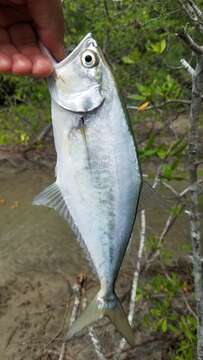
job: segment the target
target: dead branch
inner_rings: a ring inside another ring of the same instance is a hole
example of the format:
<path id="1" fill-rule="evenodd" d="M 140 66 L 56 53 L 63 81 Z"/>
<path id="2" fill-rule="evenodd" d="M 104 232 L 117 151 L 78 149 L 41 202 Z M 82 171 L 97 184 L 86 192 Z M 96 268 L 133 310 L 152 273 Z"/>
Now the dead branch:
<path id="1" fill-rule="evenodd" d="M 69 322 L 69 327 L 71 327 L 75 320 L 76 320 L 81 302 L 82 291 L 84 284 L 86 280 L 86 276 L 82 273 L 77 276 L 75 284 L 73 286 L 73 292 L 75 296 L 74 299 L 73 309 L 72 310 Z M 66 354 L 66 344 L 67 343 L 63 342 L 61 348 L 58 360 L 63 360 Z M 63 326 L 64 328 L 64 323 Z"/>
<path id="2" fill-rule="evenodd" d="M 203 46 L 198 45 L 186 31 L 181 31 L 176 35 L 182 40 L 183 40 L 186 45 L 193 51 L 194 51 L 194 53 L 198 55 L 202 55 L 203 53 Z"/>
<path id="3" fill-rule="evenodd" d="M 131 291 L 130 308 L 129 306 L 128 320 L 131 326 L 133 325 L 133 321 L 135 312 L 135 308 L 137 291 L 138 282 L 140 274 L 141 268 L 141 263 L 146 237 L 146 224 L 145 209 L 141 210 L 141 224 L 140 237 L 140 241 L 137 259 L 137 261 L 134 273 Z M 120 342 L 117 353 L 115 359 L 119 358 L 126 343 L 126 340 L 123 338 Z"/>
<path id="4" fill-rule="evenodd" d="M 203 14 L 199 7 L 196 4 L 193 0 L 178 0 L 182 8 L 183 8 L 185 12 L 193 23 L 198 25 L 199 26 L 203 25 Z"/>
<path id="5" fill-rule="evenodd" d="M 93 326 L 90 326 L 88 329 L 88 333 L 94 348 L 95 352 L 96 353 L 99 360 L 106 360 L 106 358 L 104 355 L 104 351 L 102 347 L 99 339 L 96 334 Z M 87 302 L 86 291 L 85 287 L 83 287 L 82 302 L 81 301 L 82 309 L 82 310 L 86 310 L 85 309 L 87 305 Z"/>
<path id="6" fill-rule="evenodd" d="M 185 59 L 181 59 L 180 61 L 184 68 L 188 71 L 191 76 L 193 76 L 195 71 L 192 67 Z"/>

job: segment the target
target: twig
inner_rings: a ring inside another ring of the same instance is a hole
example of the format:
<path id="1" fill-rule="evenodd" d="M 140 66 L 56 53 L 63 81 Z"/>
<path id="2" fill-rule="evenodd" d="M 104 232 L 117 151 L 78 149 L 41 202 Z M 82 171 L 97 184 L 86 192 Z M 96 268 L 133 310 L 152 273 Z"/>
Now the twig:
<path id="1" fill-rule="evenodd" d="M 169 184 L 164 181 L 162 181 L 162 184 L 172 192 L 176 197 L 177 198 L 179 198 L 180 194 Z"/>
<path id="2" fill-rule="evenodd" d="M 66 345 L 64 342 L 61 347 L 59 358 L 58 360 L 63 360 L 65 355 L 66 349 Z"/>
<path id="3" fill-rule="evenodd" d="M 198 45 L 191 37 L 186 31 L 181 31 L 183 32 L 179 32 L 177 35 L 184 41 L 186 45 L 190 47 L 191 50 L 195 53 L 199 55 L 203 54 L 203 47 Z"/>
<path id="4" fill-rule="evenodd" d="M 70 328 L 76 319 L 78 312 L 80 304 L 81 296 L 81 285 L 79 281 L 75 281 L 77 282 L 73 285 L 73 291 L 75 296 L 74 301 L 73 307 L 69 322 L 69 326 Z"/>
<path id="5" fill-rule="evenodd" d="M 76 281 L 74 285 L 73 286 L 73 292 L 75 296 L 74 301 L 73 307 L 69 322 L 69 327 L 71 327 L 74 322 L 75 321 L 79 310 L 81 299 L 82 288 L 84 284 L 84 282 L 86 278 L 84 275 L 85 274 L 79 274 L 76 279 Z M 63 342 L 61 347 L 59 359 L 57 360 L 63 360 L 66 352 L 66 344 L 67 343 Z"/>
<path id="6" fill-rule="evenodd" d="M 174 194 L 177 199 L 177 200 L 182 198 L 184 197 L 191 191 L 192 185 L 190 185 L 188 186 L 179 193 L 169 184 L 164 181 L 162 181 L 162 184 L 167 188 Z M 203 180 L 199 180 L 198 183 L 199 186 L 202 182 L 203 184 Z"/>
<path id="7" fill-rule="evenodd" d="M 159 239 L 156 251 L 150 254 L 149 253 L 148 259 L 145 266 L 145 270 L 148 270 L 151 265 L 160 254 L 160 251 L 163 244 L 165 238 L 171 228 L 175 222 L 177 218 L 183 210 L 185 206 L 185 203 L 182 203 L 180 206 L 179 210 L 174 214 L 172 211 L 171 215 L 170 213 L 167 219 L 163 229 L 159 237 Z M 179 200 L 178 202 L 177 200 L 176 207 L 178 207 L 180 203 Z"/>
<path id="8" fill-rule="evenodd" d="M 183 197 L 192 190 L 193 184 L 190 185 L 182 191 L 179 195 L 181 197 Z M 200 180 L 196 183 L 198 183 L 199 186 L 203 181 L 203 180 Z"/>
<path id="9" fill-rule="evenodd" d="M 196 23 L 194 24 L 202 25 L 203 20 L 203 16 L 202 12 L 198 6 L 197 6 L 193 0 L 178 0 L 184 10 L 192 22 Z"/>
<path id="10" fill-rule="evenodd" d="M 95 333 L 93 325 L 88 328 L 88 333 L 92 343 L 95 351 L 97 355 L 98 359 L 102 360 L 106 360 L 106 357 L 104 355 L 104 350 L 103 350 L 98 337 L 97 337 Z M 84 311 L 87 305 L 87 298 L 85 292 L 85 288 L 83 288 L 83 297 L 81 305 Z"/>
<path id="11" fill-rule="evenodd" d="M 140 241 L 139 248 L 138 252 L 137 261 L 134 273 L 131 291 L 130 308 L 129 306 L 128 320 L 131 326 L 133 325 L 134 316 L 135 312 L 135 308 L 137 291 L 137 287 L 141 268 L 141 262 L 143 254 L 144 247 L 146 236 L 146 220 L 145 209 L 141 210 L 141 220 Z M 120 342 L 116 356 L 116 360 L 119 357 L 127 341 L 123 338 Z"/>
<path id="12" fill-rule="evenodd" d="M 161 166 L 160 164 L 157 169 L 156 175 L 154 179 L 154 181 L 152 187 L 154 189 L 157 187 L 160 181 Z"/>
<path id="13" fill-rule="evenodd" d="M 18 324 L 15 328 L 14 326 L 14 330 L 13 328 L 6 342 L 5 349 L 3 350 L 6 350 L 10 344 L 18 329 Z"/>
<path id="14" fill-rule="evenodd" d="M 203 14 L 199 7 L 197 6 L 193 0 L 187 0 L 188 2 L 188 3 L 193 10 L 199 18 L 200 19 L 202 19 L 203 21 Z"/>
<path id="15" fill-rule="evenodd" d="M 106 358 L 103 353 L 105 351 L 103 351 L 99 340 L 97 336 L 95 335 L 94 328 L 91 326 L 88 331 L 90 338 L 94 347 L 95 351 L 97 355 L 100 360 L 106 360 Z"/>
<path id="16" fill-rule="evenodd" d="M 129 310 L 128 319 L 131 326 L 133 323 L 134 313 L 135 309 L 135 305 L 137 290 L 138 281 L 141 267 L 141 263 L 144 247 L 146 235 L 146 220 L 145 209 L 141 210 L 141 225 L 140 238 L 140 242 L 137 259 L 137 262 L 134 274 L 132 286 L 131 295 L 130 306 Z"/>
<path id="17" fill-rule="evenodd" d="M 159 109 L 168 105 L 175 104 L 176 104 L 190 105 L 190 100 L 182 99 L 172 99 L 163 102 L 159 104 L 153 104 L 146 107 L 144 111 L 146 111 L 154 109 Z M 130 105 L 130 104 L 126 107 L 130 110 L 140 111 L 139 110 L 139 106 Z"/>
<path id="18" fill-rule="evenodd" d="M 161 336 L 157 336 L 150 338 L 148 338 L 142 342 L 139 343 L 134 346 L 136 347 L 132 349 L 134 355 L 134 351 L 137 349 L 141 348 L 150 344 L 154 342 L 159 342 L 159 341 L 163 342 L 172 341 L 174 340 L 174 335 L 167 335 L 163 336 L 163 333 Z M 112 356 L 114 359 L 114 354 L 116 357 L 117 351 L 118 350 L 116 350 L 112 352 L 107 354 L 107 359 L 112 359 Z M 129 352 L 129 348 L 126 348 L 122 349 L 122 354 L 128 352 Z M 140 358 L 138 359 L 140 360 Z"/>
<path id="19" fill-rule="evenodd" d="M 183 190 L 179 193 L 170 185 L 165 182 L 161 183 L 168 188 L 175 195 L 177 200 L 174 209 L 177 209 L 177 211 L 172 211 L 169 215 L 167 219 L 163 229 L 159 237 L 158 245 L 157 246 L 157 250 L 151 254 L 149 254 L 145 269 L 146 270 L 148 270 L 151 265 L 160 254 L 160 250 L 164 240 L 169 231 L 177 219 L 184 209 L 186 205 L 186 201 L 183 200 L 187 194 L 191 191 L 192 187 L 192 185 L 190 185 Z M 198 180 L 198 184 L 202 183 L 201 179 L 199 182 Z"/>
<path id="20" fill-rule="evenodd" d="M 193 315 L 196 320 L 198 320 L 196 313 L 194 312 L 189 303 L 183 292 L 182 293 L 182 297 L 185 304 L 189 312 Z"/>
<path id="21" fill-rule="evenodd" d="M 195 75 L 194 74 L 194 70 L 190 64 L 189 64 L 183 57 L 180 61 L 184 68 L 188 71 L 191 76 Z"/>

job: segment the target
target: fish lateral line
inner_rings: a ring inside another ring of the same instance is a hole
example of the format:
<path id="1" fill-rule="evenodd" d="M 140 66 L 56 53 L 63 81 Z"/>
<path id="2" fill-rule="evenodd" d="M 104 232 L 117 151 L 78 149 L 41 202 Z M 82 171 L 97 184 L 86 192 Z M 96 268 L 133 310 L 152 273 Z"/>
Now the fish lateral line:
<path id="1" fill-rule="evenodd" d="M 87 138 L 86 132 L 85 117 L 83 116 L 82 115 L 79 121 L 78 129 L 79 129 L 85 146 L 87 158 L 88 166 L 91 172 L 91 164 L 89 150 Z"/>
<path id="2" fill-rule="evenodd" d="M 79 121 L 79 123 L 78 127 L 80 131 L 84 141 L 84 142 L 87 147 L 87 140 L 85 128 L 86 127 L 85 125 L 85 121 L 84 116 L 82 116 Z"/>

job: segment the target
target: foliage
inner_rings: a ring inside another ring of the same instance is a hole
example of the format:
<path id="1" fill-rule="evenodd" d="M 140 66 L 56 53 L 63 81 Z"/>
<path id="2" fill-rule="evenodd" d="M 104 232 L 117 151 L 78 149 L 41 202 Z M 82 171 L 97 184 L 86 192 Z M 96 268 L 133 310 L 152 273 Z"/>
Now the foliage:
<path id="1" fill-rule="evenodd" d="M 87 32 L 92 32 L 98 41 L 110 63 L 119 86 L 127 102 L 134 105 L 140 105 L 144 100 L 154 104 L 165 100 L 188 96 L 187 84 L 185 73 L 172 67 L 179 65 L 180 57 L 184 56 L 189 57 L 181 42 L 176 39 L 176 31 L 186 23 L 185 16 L 176 1 L 137 1 L 132 0 L 116 1 L 98 1 L 76 0 L 74 1 L 64 1 L 64 13 L 66 25 L 66 32 L 65 41 L 68 48 L 73 45 L 75 46 Z M 3 109 L 12 107 L 9 120 L 6 116 L 3 123 L 4 110 L 2 114 L 0 138 L 1 143 L 24 143 L 49 120 L 49 99 L 46 82 L 23 77 L 0 76 L 1 85 L 0 92 L 0 105 Z M 22 103 L 24 112 L 26 105 L 29 116 L 29 121 L 33 127 L 19 129 L 19 136 L 12 136 L 13 127 L 18 127 L 21 122 L 20 115 Z M 38 110 L 44 108 L 44 116 L 38 116 Z M 150 145 L 152 149 L 156 146 L 156 142 Z M 132 116 L 132 121 L 137 118 Z M 153 150 L 151 156 L 154 156 Z"/>
<path id="2" fill-rule="evenodd" d="M 100 45 L 111 66 L 117 82 L 126 103 L 134 109 L 130 113 L 131 124 L 137 136 L 140 159 L 142 162 L 152 159 L 159 164 L 160 178 L 167 181 L 184 179 L 180 171 L 187 146 L 187 140 L 185 134 L 177 134 L 171 127 L 170 118 L 188 110 L 183 103 L 173 102 L 182 99 L 190 99 L 190 79 L 184 70 L 180 68 L 180 60 L 183 56 L 193 63 L 190 52 L 177 37 L 176 33 L 187 24 L 189 32 L 193 31 L 198 41 L 198 35 L 188 21 L 177 1 L 159 0 L 139 0 L 107 1 L 67 0 L 63 2 L 66 27 L 65 43 L 68 51 L 79 42 L 86 33 L 92 32 Z M 192 291 L 189 284 L 174 273 L 167 277 L 159 274 L 153 277 L 143 289 L 139 289 L 138 300 L 146 299 L 150 304 L 149 312 L 144 316 L 144 327 L 155 333 L 171 336 L 176 339 L 171 360 L 192 360 L 194 356 L 194 350 L 196 346 L 196 320 L 192 313 L 185 310 L 185 304 L 181 310 L 174 307 L 176 299 Z M 27 144 L 35 134 L 50 121 L 50 101 L 46 81 L 29 78 L 0 75 L 0 144 Z M 149 245 L 152 251 L 158 248 L 157 239 L 152 237 Z M 179 207 L 172 209 L 173 214 L 179 211 Z"/>
<path id="3" fill-rule="evenodd" d="M 37 81 L 34 79 L 26 77 L 19 77 L 15 76 L 1 75 L 0 81 L 2 85 L 0 89 L 0 106 L 1 104 L 0 113 L 0 144 L 15 143 L 26 144 L 34 135 L 45 124 L 50 121 L 49 111 L 50 105 L 50 101 L 45 81 Z"/>
<path id="4" fill-rule="evenodd" d="M 170 336 L 174 338 L 172 354 L 170 358 L 172 360 L 193 360 L 196 346 L 196 320 L 193 314 L 187 311 L 184 303 L 181 307 L 181 298 L 182 296 L 186 297 L 192 290 L 190 283 L 186 280 L 182 278 L 174 272 L 167 276 L 167 277 L 161 274 L 155 274 L 150 280 L 148 279 L 147 283 L 142 290 L 140 289 L 139 291 L 144 299 L 149 302 L 150 309 L 144 317 L 144 328 L 152 331 L 156 333 Z M 175 347 L 175 353 L 173 352 Z"/>

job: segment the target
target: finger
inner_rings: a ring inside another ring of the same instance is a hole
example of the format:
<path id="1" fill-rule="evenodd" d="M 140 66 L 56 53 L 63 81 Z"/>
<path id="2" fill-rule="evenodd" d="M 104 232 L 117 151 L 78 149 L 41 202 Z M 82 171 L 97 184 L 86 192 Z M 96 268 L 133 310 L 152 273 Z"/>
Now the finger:
<path id="1" fill-rule="evenodd" d="M 32 62 L 27 58 L 23 55 L 19 53 L 17 53 L 13 55 L 12 60 L 12 73 L 16 74 L 17 75 L 31 75 L 32 73 Z"/>
<path id="2" fill-rule="evenodd" d="M 12 61 L 10 57 L 1 52 L 0 53 L 0 73 L 6 73 L 11 71 L 12 65 Z"/>
<path id="3" fill-rule="evenodd" d="M 12 42 L 18 51 L 26 57 L 32 62 L 32 73 L 34 76 L 45 77 L 49 75 L 53 71 L 53 67 L 49 59 L 44 56 L 41 52 L 39 48 L 35 33 L 32 28 L 30 24 L 16 24 L 9 28 L 9 32 Z"/>
<path id="4" fill-rule="evenodd" d="M 12 65 L 12 55 L 9 51 L 5 51 L 5 47 L 8 47 L 9 41 L 10 41 L 7 33 L 5 30 L 0 28 L 0 50 L 1 48 L 0 57 L 0 72 L 7 72 L 11 71 Z M 9 48 L 8 50 L 10 50 Z M 4 53 L 3 51 L 4 49 Z"/>
<path id="5" fill-rule="evenodd" d="M 50 51 L 55 58 L 59 60 L 63 59 L 64 55 L 63 39 L 64 37 L 64 22 L 62 13 L 61 0 L 43 0 L 39 1 L 33 0 L 29 0 L 27 5 L 38 33 L 40 39 L 44 44 Z"/>
<path id="6" fill-rule="evenodd" d="M 24 74 L 26 75 L 32 72 L 32 65 L 31 61 L 21 54 L 18 54 L 18 51 L 12 43 L 8 33 L 5 29 L 1 28 L 0 29 L 0 71 L 3 72 L 8 72 L 8 71 L 12 72 L 16 74 Z"/>

